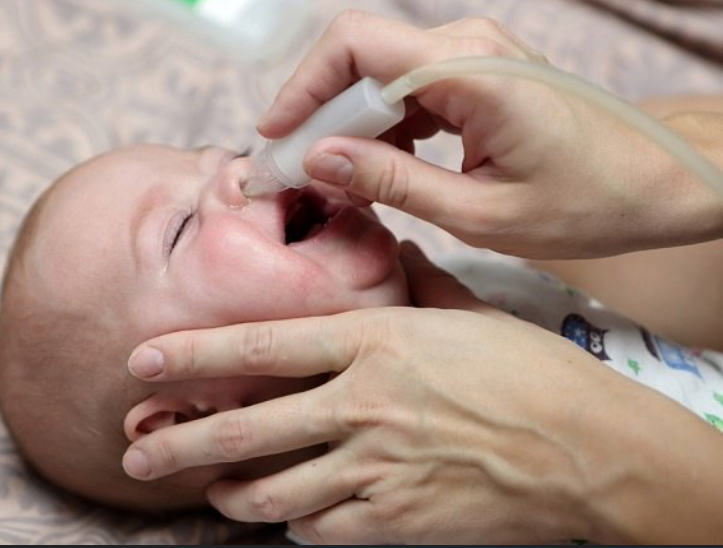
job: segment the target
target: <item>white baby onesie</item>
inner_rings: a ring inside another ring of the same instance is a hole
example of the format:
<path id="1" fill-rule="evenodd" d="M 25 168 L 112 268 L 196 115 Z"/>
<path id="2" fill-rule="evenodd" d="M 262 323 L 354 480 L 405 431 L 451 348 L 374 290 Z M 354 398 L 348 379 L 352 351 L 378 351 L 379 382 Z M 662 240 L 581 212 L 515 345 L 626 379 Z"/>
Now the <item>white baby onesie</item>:
<path id="1" fill-rule="evenodd" d="M 532 269 L 520 263 L 481 254 L 479 258 L 471 258 L 469 253 L 458 257 L 453 256 L 441 262 L 441 266 L 455 275 L 480 298 L 505 311 L 569 339 L 623 375 L 652 388 L 675 400 L 723 432 L 723 353 L 686 348 L 661 338 L 622 316 L 604 308 L 600 303 L 549 275 Z"/>

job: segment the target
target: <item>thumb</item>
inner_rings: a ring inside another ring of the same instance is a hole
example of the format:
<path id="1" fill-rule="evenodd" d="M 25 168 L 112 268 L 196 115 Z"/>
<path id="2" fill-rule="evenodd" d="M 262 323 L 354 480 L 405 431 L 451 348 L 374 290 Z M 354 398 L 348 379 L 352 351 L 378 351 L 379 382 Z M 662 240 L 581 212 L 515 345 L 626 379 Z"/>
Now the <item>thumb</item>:
<path id="1" fill-rule="evenodd" d="M 409 282 L 410 295 L 415 306 L 426 308 L 459 309 L 480 312 L 492 309 L 491 305 L 475 297 L 471 290 L 461 283 L 451 274 L 433 264 L 423 253 L 416 244 L 406 240 L 401 246 L 401 253 L 400 258 Z"/>
<path id="2" fill-rule="evenodd" d="M 341 187 L 349 193 L 399 209 L 448 229 L 452 228 L 466 212 L 472 210 L 470 204 L 484 204 L 483 192 L 485 186 L 467 176 L 430 164 L 387 143 L 378 140 L 352 137 L 327 137 L 312 145 L 305 158 L 304 168 L 312 178 Z"/>

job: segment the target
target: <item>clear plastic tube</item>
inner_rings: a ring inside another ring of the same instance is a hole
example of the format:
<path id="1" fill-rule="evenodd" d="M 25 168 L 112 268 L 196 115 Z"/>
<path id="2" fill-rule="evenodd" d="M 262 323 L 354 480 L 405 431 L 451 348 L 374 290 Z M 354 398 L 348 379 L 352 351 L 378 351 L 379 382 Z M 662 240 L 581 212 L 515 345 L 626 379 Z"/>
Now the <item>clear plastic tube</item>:
<path id="1" fill-rule="evenodd" d="M 382 96 L 388 104 L 394 104 L 423 87 L 440 80 L 460 76 L 485 74 L 517 77 L 542 83 L 565 91 L 582 98 L 606 110 L 660 146 L 675 158 L 692 173 L 719 193 L 723 194 L 723 172 L 716 166 L 675 133 L 657 120 L 630 104 L 597 86 L 571 74 L 552 67 L 520 60 L 490 56 L 470 56 L 441 61 L 413 70 L 390 83 L 381 90 Z"/>

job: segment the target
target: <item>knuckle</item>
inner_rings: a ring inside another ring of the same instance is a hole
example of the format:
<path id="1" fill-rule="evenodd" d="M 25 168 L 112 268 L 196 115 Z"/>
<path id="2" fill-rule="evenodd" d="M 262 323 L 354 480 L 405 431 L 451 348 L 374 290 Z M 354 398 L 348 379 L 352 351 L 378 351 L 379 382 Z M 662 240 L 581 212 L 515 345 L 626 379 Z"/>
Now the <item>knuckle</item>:
<path id="1" fill-rule="evenodd" d="M 467 16 L 459 19 L 449 24 L 446 28 L 450 31 L 452 35 L 462 36 L 466 36 L 498 33 L 503 26 L 498 21 L 488 17 L 480 16 Z"/>
<path id="2" fill-rule="evenodd" d="M 261 484 L 252 491 L 249 496 L 249 505 L 252 513 L 260 521 L 268 523 L 276 523 L 286 520 L 286 514 L 283 506 L 277 498 L 269 492 L 268 488 Z"/>
<path id="3" fill-rule="evenodd" d="M 359 25 L 366 20 L 367 14 L 360 10 L 350 9 L 346 9 L 336 16 L 333 20 L 329 28 L 336 32 L 340 33 L 342 36 L 346 36 L 350 29 L 358 29 Z"/>
<path id="4" fill-rule="evenodd" d="M 494 33 L 504 32 L 503 25 L 498 21 L 492 18 L 486 17 L 469 17 L 467 20 L 467 24 L 472 28 L 477 29 L 478 32 L 491 34 Z"/>
<path id="5" fill-rule="evenodd" d="M 351 432 L 376 429 L 386 425 L 393 420 L 395 410 L 393 406 L 382 398 L 372 397 L 361 390 L 351 389 L 347 395 L 347 402 L 343 405 L 337 406 L 334 411 L 336 423 L 342 431 Z"/>
<path id="6" fill-rule="evenodd" d="M 181 377 L 186 378 L 193 378 L 199 371 L 199 364 L 198 349 L 194 337 L 190 335 L 183 337 L 181 346 L 182 350 L 182 359 L 176 365 L 177 369 L 176 373 Z"/>
<path id="7" fill-rule="evenodd" d="M 253 327 L 252 329 L 244 330 L 237 342 L 238 346 L 238 355 L 244 356 L 245 371 L 250 375 L 262 373 L 268 373 L 272 364 L 270 359 L 272 355 L 275 341 L 274 332 L 272 328 L 262 324 Z"/>
<path id="8" fill-rule="evenodd" d="M 499 21 L 484 17 L 469 17 L 460 20 L 450 27 L 451 32 L 450 38 L 456 41 L 456 47 L 461 48 L 468 54 L 479 54 L 503 56 L 511 56 L 513 52 L 508 43 L 512 38 L 510 31 Z"/>
<path id="9" fill-rule="evenodd" d="M 325 37 L 330 39 L 335 42 L 339 42 L 343 44 L 349 43 L 356 36 L 363 33 L 359 32 L 362 27 L 366 25 L 369 15 L 362 11 L 352 9 L 348 9 L 343 11 L 334 18 L 325 33 Z"/>
<path id="10" fill-rule="evenodd" d="M 467 36 L 460 39 L 458 46 L 465 50 L 466 54 L 475 55 L 481 54 L 491 56 L 501 56 L 508 57 L 512 54 L 509 48 L 485 35 L 477 35 L 473 36 Z"/>
<path id="11" fill-rule="evenodd" d="M 408 168 L 404 163 L 395 157 L 391 157 L 385 164 L 375 178 L 378 201 L 395 208 L 404 209 L 408 204 L 410 196 L 410 176 Z"/>
<path id="12" fill-rule="evenodd" d="M 248 450 L 250 439 L 250 433 L 240 416 L 232 413 L 227 416 L 219 416 L 212 429 L 212 442 L 210 446 L 214 457 L 218 457 L 224 461 L 229 462 L 241 459 Z"/>

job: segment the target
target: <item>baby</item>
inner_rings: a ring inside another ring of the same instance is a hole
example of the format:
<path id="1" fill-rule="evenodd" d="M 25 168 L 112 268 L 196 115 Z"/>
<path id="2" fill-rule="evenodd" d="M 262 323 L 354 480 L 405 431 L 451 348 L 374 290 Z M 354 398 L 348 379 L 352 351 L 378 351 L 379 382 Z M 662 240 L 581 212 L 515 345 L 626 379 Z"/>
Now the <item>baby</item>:
<path id="1" fill-rule="evenodd" d="M 35 204 L 22 226 L 6 271 L 0 318 L 0 402 L 3 417 L 24 456 L 43 476 L 78 494 L 113 505 L 146 510 L 186 508 L 204 503 L 204 487 L 221 475 L 248 477 L 273 470 L 305 454 L 193 471 L 161 483 L 146 484 L 127 478 L 121 467 L 121 457 L 129 441 L 158 428 L 309 388 L 320 381 L 251 378 L 182 382 L 153 387 L 136 381 L 127 373 L 126 360 L 134 346 L 154 335 L 183 329 L 218 326 L 249 321 L 325 314 L 365 307 L 408 304 L 405 276 L 397 260 L 397 241 L 368 211 L 346 206 L 313 190 L 295 191 L 248 201 L 237 184 L 250 159 L 216 147 L 190 151 L 147 145 L 111 152 L 86 162 L 60 178 Z M 131 407 L 135 410 L 124 425 L 124 418 Z"/>
<path id="2" fill-rule="evenodd" d="M 265 320 L 329 314 L 357 308 L 408 304 L 405 275 L 397 259 L 397 240 L 367 209 L 357 209 L 311 188 L 248 201 L 237 184 L 249 167 L 249 158 L 216 147 L 190 151 L 147 145 L 110 152 L 85 163 L 63 176 L 34 204 L 21 229 L 6 270 L 0 312 L 0 411 L 24 457 L 44 476 L 72 491 L 107 504 L 148 511 L 172 510 L 205 505 L 205 488 L 218 477 L 249 478 L 266 474 L 317 453 L 316 449 L 251 461 L 190 470 L 156 482 L 138 482 L 127 477 L 119 464 L 129 441 L 167 426 L 311 388 L 325 379 L 281 379 L 258 377 L 145 384 L 128 375 L 126 364 L 131 350 L 142 341 L 166 332 Z M 723 426 L 718 408 L 723 409 L 723 385 L 720 355 L 693 353 L 665 341 L 548 276 L 524 268 L 466 262 L 451 265 L 461 279 L 492 304 L 568 338 L 621 373 L 665 393 L 710 422 Z M 571 366 L 571 375 L 585 373 Z"/>

